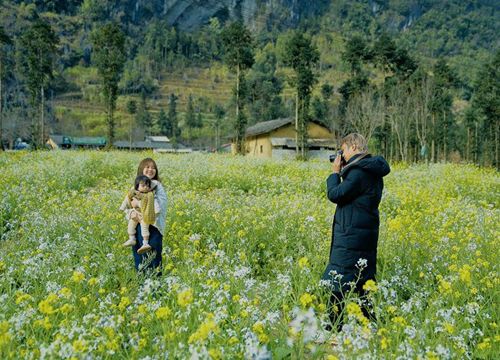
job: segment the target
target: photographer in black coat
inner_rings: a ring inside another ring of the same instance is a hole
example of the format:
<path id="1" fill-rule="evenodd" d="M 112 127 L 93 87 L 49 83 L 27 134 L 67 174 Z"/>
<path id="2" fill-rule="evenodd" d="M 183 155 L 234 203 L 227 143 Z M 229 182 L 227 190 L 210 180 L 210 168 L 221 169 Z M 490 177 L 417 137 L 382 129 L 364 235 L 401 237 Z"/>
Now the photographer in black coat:
<path id="1" fill-rule="evenodd" d="M 367 153 L 367 142 L 361 134 L 351 133 L 341 140 L 342 154 L 337 155 L 332 166 L 333 173 L 327 178 L 327 193 L 328 199 L 337 205 L 334 217 L 329 262 L 321 279 L 329 282 L 332 292 L 330 303 L 330 319 L 333 325 L 337 324 L 339 330 L 343 324 L 337 318 L 341 314 L 344 294 L 351 289 L 350 285 L 355 281 L 354 289 L 360 296 L 364 295 L 362 287 L 367 280 L 375 279 L 377 248 L 379 229 L 379 216 L 378 207 L 381 200 L 383 185 L 383 177 L 390 173 L 390 168 L 386 160 L 380 156 L 372 156 Z M 368 315 L 365 308 L 365 315 Z M 337 308 L 338 312 L 333 311 Z"/>

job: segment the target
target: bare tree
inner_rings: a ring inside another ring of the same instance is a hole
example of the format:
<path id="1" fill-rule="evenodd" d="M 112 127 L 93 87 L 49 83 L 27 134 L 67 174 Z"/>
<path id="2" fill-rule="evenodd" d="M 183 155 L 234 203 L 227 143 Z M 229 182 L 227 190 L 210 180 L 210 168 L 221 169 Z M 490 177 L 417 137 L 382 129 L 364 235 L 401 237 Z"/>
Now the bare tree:
<path id="1" fill-rule="evenodd" d="M 348 127 L 356 132 L 362 134 L 368 142 L 376 128 L 382 125 L 386 114 L 386 107 L 384 98 L 381 96 L 373 89 L 369 89 L 356 95 L 350 100 L 345 113 L 345 122 Z"/>
<path id="2" fill-rule="evenodd" d="M 413 117 L 417 137 L 422 150 L 422 155 L 425 156 L 427 162 L 428 141 L 430 126 L 429 120 L 430 120 L 430 109 L 429 105 L 432 98 L 433 88 L 434 84 L 430 77 L 427 77 L 420 82 L 410 85 L 410 98 L 412 99 Z"/>
<path id="3" fill-rule="evenodd" d="M 415 100 L 412 95 L 408 90 L 408 87 L 401 84 L 397 86 L 392 87 L 388 95 L 387 102 L 387 118 L 391 125 L 391 132 L 395 136 L 397 152 L 402 161 L 408 161 L 411 136 L 413 131 L 412 124 L 412 118 L 414 114 Z"/>

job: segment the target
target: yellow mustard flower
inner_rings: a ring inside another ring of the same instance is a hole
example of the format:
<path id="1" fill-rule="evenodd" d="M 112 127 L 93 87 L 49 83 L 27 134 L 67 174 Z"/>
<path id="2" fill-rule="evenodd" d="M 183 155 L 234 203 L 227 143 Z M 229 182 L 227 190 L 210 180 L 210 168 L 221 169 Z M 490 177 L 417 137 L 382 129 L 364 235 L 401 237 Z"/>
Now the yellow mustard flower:
<path id="1" fill-rule="evenodd" d="M 118 307 L 120 311 L 124 311 L 131 303 L 131 300 L 127 297 L 122 297 L 120 300 L 120 304 L 119 302 Z"/>
<path id="2" fill-rule="evenodd" d="M 8 321 L 1 321 L 0 324 L 0 351 L 4 346 L 9 344 L 11 339 L 11 335 L 9 331 L 9 326 L 10 328 Z"/>
<path id="3" fill-rule="evenodd" d="M 178 304 L 183 307 L 185 307 L 192 303 L 193 301 L 193 292 L 191 288 L 188 288 L 178 294 L 177 299 Z"/>
<path id="4" fill-rule="evenodd" d="M 376 292 L 378 288 L 377 287 L 376 283 L 374 280 L 370 279 L 371 280 L 367 280 L 363 286 L 363 288 L 365 291 L 372 292 Z"/>
<path id="5" fill-rule="evenodd" d="M 74 271 L 72 277 L 72 281 L 76 283 L 78 283 L 82 282 L 85 278 L 84 274 L 83 273 L 78 271 Z"/>
<path id="6" fill-rule="evenodd" d="M 305 294 L 301 295 L 300 299 L 299 299 L 301 304 L 304 308 L 308 307 L 312 304 L 313 300 L 313 297 L 308 293 L 303 293 Z"/>
<path id="7" fill-rule="evenodd" d="M 309 261 L 307 257 L 302 257 L 298 260 L 298 264 L 301 269 L 309 267 Z"/>
<path id="8" fill-rule="evenodd" d="M 87 345 L 86 347 L 86 343 L 84 340 L 80 340 L 78 339 L 73 341 L 72 346 L 73 350 L 77 353 L 81 353 L 86 351 Z"/>
<path id="9" fill-rule="evenodd" d="M 167 319 L 171 314 L 172 312 L 170 308 L 166 306 L 158 308 L 155 312 L 155 314 L 158 319 L 163 320 Z"/>
<path id="10" fill-rule="evenodd" d="M 205 321 L 205 322 L 201 324 L 197 330 L 190 336 L 188 341 L 189 343 L 204 342 L 208 337 L 211 333 L 215 333 L 218 331 L 218 327 L 216 323 L 213 319 L 214 318 L 210 318 Z"/>

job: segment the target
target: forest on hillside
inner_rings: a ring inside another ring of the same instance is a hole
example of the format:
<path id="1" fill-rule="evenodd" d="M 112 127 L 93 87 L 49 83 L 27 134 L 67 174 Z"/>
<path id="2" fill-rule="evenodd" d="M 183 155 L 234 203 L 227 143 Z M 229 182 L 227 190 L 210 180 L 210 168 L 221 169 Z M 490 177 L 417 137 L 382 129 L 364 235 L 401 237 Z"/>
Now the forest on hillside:
<path id="1" fill-rule="evenodd" d="M 21 137 L 40 147 L 49 133 L 64 133 L 68 135 L 105 135 L 112 139 L 140 138 L 146 135 L 167 135 L 176 141 L 207 149 L 233 138 L 240 139 L 246 127 L 257 122 L 298 114 L 302 125 L 313 119 L 321 121 L 339 136 L 350 131 L 361 132 L 370 139 L 371 148 L 392 160 L 413 161 L 465 161 L 498 167 L 500 120 L 499 89 L 498 3 L 494 1 L 388 1 L 317 1 L 312 5 L 306 1 L 207 1 L 204 6 L 195 1 L 151 1 L 144 4 L 136 1 L 4 1 L 0 1 L 0 125 L 2 146 L 11 146 L 15 138 Z M 240 46 L 248 56 L 239 59 L 232 50 Z"/>

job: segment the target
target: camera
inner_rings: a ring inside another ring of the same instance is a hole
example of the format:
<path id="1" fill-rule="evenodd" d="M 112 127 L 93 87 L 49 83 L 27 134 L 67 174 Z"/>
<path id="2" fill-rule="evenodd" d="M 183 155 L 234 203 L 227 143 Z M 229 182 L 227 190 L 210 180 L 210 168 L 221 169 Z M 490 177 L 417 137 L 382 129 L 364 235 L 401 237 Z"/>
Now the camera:
<path id="1" fill-rule="evenodd" d="M 339 150 L 334 154 L 329 155 L 329 160 L 330 162 L 334 162 L 336 158 L 336 157 L 340 155 L 342 158 L 342 162 L 344 162 L 343 155 L 343 151 L 341 150 Z"/>

